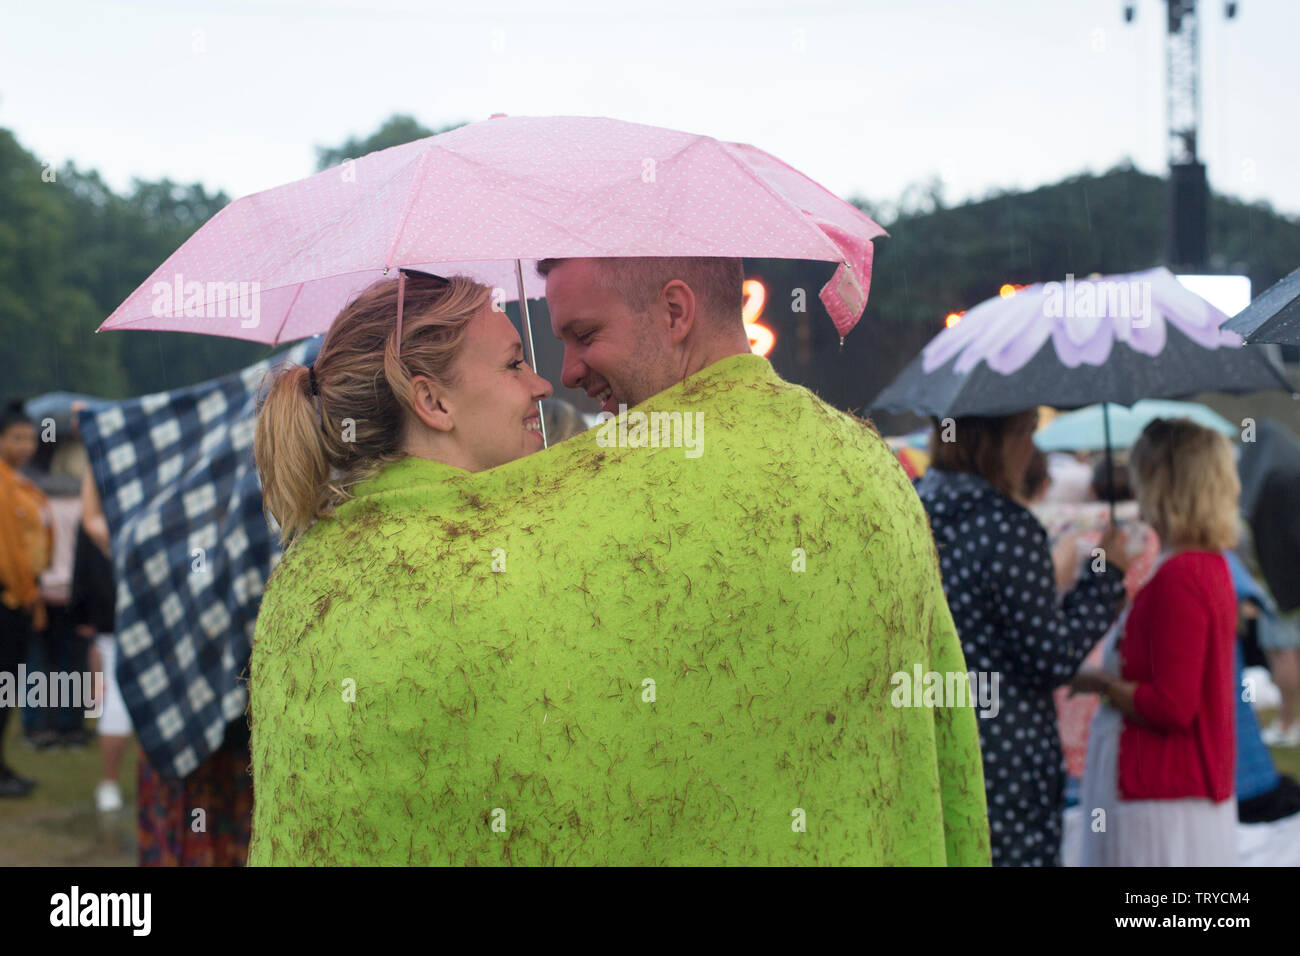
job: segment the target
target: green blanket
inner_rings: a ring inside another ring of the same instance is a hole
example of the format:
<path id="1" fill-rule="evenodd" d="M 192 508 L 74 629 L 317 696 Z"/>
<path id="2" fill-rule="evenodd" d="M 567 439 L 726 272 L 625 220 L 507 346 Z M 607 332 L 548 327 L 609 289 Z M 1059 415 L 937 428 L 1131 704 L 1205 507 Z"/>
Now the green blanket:
<path id="1" fill-rule="evenodd" d="M 497 469 L 475 475 L 412 457 L 390 466 L 290 547 L 268 584 L 257 625 L 250 679 L 255 796 L 250 864 L 988 864 L 988 826 L 975 714 L 969 707 L 894 706 L 892 674 L 967 669 L 944 597 L 928 521 L 902 469 L 875 430 L 777 377 L 765 359 L 745 354 L 723 360 L 627 413 L 625 433 L 615 423 Z M 644 424 L 637 413 L 680 413 L 666 432 L 662 415 Z"/>

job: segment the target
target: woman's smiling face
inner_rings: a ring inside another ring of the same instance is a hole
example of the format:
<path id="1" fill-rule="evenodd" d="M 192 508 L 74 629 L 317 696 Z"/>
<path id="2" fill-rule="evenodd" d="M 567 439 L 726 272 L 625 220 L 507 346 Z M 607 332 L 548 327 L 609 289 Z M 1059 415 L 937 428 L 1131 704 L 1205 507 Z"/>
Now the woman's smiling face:
<path id="1" fill-rule="evenodd" d="M 543 448 L 538 401 L 553 394 L 552 386 L 534 372 L 524 359 L 520 338 L 506 314 L 486 305 L 469 323 L 457 360 L 455 384 L 446 389 L 447 402 L 454 418 L 454 436 L 469 470 L 480 471 L 515 460 Z"/>

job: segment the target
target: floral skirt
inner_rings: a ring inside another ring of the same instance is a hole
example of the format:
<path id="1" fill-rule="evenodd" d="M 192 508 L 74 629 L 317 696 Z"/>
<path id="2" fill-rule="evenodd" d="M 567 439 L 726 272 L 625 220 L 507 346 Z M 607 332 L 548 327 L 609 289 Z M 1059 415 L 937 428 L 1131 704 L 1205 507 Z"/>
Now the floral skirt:
<path id="1" fill-rule="evenodd" d="M 182 781 L 163 777 L 154 772 L 141 748 L 138 755 L 138 851 L 140 866 L 242 866 L 246 865 L 252 818 L 253 792 L 249 770 L 250 756 L 247 748 L 225 744 Z"/>

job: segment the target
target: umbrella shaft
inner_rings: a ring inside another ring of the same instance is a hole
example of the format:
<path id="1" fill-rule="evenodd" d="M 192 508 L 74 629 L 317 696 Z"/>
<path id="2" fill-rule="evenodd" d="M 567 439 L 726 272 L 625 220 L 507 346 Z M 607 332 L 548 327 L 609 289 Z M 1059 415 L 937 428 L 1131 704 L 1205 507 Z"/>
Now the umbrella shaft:
<path id="1" fill-rule="evenodd" d="M 527 342 L 530 361 L 534 373 L 539 375 L 535 348 L 533 339 L 528 301 L 525 293 L 521 260 L 515 259 L 519 300 L 521 312 L 521 322 L 524 328 Z M 544 448 L 549 447 L 544 413 L 541 402 L 538 402 L 539 420 Z"/>

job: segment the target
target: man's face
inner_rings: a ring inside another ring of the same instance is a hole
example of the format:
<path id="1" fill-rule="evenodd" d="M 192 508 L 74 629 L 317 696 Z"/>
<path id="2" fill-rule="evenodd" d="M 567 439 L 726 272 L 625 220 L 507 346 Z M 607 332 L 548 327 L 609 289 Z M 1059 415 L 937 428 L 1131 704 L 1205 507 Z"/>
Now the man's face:
<path id="1" fill-rule="evenodd" d="M 588 259 L 568 259 L 554 267 L 547 276 L 546 295 L 554 334 L 564 343 L 563 385 L 581 389 L 601 401 L 603 410 L 617 415 L 620 403 L 632 407 L 674 384 L 670 347 L 654 314 L 634 313 L 617 293 L 595 285 L 595 261 Z"/>

